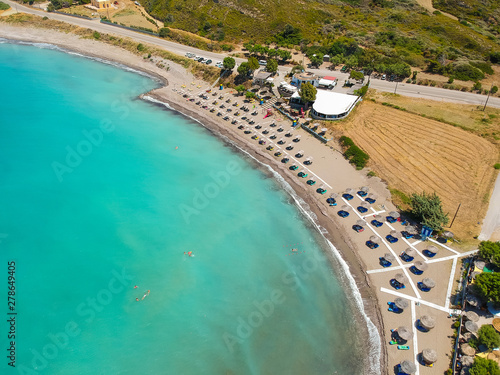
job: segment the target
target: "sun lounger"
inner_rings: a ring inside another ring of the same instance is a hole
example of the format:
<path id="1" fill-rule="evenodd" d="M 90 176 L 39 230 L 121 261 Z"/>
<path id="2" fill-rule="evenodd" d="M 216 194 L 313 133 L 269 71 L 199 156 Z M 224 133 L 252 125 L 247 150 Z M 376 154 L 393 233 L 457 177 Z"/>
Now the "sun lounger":
<path id="1" fill-rule="evenodd" d="M 372 220 L 371 223 L 373 226 L 377 227 L 377 228 L 382 226 L 383 224 L 384 223 L 376 220 Z"/>
<path id="2" fill-rule="evenodd" d="M 400 350 L 408 350 L 411 348 L 407 345 L 399 345 L 396 347 Z"/>

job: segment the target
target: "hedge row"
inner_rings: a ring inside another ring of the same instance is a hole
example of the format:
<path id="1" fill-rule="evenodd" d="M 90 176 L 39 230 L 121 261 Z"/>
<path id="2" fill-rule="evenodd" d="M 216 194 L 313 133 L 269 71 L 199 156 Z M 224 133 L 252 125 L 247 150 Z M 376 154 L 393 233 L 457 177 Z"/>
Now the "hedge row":
<path id="1" fill-rule="evenodd" d="M 345 150 L 344 153 L 345 158 L 349 160 L 353 164 L 355 165 L 357 170 L 363 169 L 366 165 L 369 159 L 369 155 L 363 151 L 357 146 L 354 143 L 349 137 L 343 136 L 338 139 Z"/>

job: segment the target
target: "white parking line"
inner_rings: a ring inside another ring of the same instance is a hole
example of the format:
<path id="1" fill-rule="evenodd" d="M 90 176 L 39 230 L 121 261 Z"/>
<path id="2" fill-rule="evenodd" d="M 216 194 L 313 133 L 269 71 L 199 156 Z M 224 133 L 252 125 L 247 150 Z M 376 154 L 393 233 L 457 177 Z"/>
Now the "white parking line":
<path id="1" fill-rule="evenodd" d="M 399 257 L 395 252 L 389 245 L 384 238 L 369 225 L 366 226 L 373 232 L 373 233 L 379 237 L 389 250 L 395 258 L 401 268 L 401 269 L 408 279 L 409 282 L 414 292 L 419 299 L 420 295 L 413 281 L 408 273 L 407 269 L 403 267 L 403 263 Z M 352 209 L 355 214 L 361 219 L 362 219 L 362 217 L 356 209 L 354 209 L 352 205 L 350 205 L 348 201 L 342 197 L 345 203 L 349 205 Z"/>
<path id="2" fill-rule="evenodd" d="M 415 332 L 413 336 L 413 348 L 415 365 L 417 370 L 416 369 L 415 375 L 419 375 L 419 364 L 417 359 L 418 353 L 418 346 L 417 333 Z M 416 321 L 415 301 L 410 301 L 411 311 L 411 319 L 412 323 L 411 327 L 413 328 Z"/>
<path id="3" fill-rule="evenodd" d="M 456 256 L 453 260 L 452 268 L 451 269 L 449 281 L 447 290 L 445 298 L 445 307 L 450 307 L 450 303 L 451 291 L 453 284 L 454 277 L 457 263 L 458 258 Z"/>
<path id="4" fill-rule="evenodd" d="M 400 297 L 426 305 L 447 313 L 450 313 L 450 309 L 424 300 L 395 291 L 382 287 L 379 289 L 383 292 Z"/>
<path id="5" fill-rule="evenodd" d="M 435 243 L 456 254 L 460 254 L 459 252 L 443 244 L 442 244 L 435 240 L 431 238 L 429 238 L 429 240 Z"/>

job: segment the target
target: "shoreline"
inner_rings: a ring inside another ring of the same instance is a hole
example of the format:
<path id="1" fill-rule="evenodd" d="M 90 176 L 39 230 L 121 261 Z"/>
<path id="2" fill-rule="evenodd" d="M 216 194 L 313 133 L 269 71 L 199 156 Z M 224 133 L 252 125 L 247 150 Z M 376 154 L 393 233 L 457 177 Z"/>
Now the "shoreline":
<path id="1" fill-rule="evenodd" d="M 169 77 L 174 73 L 162 70 L 147 61 L 141 61 L 141 58 L 124 50 L 91 40 L 83 40 L 66 35 L 68 40 L 64 40 L 65 34 L 50 30 L 37 30 L 38 35 L 16 35 L 4 36 L 9 39 L 34 43 L 49 43 L 63 49 L 63 52 L 72 52 L 87 58 L 92 58 L 105 63 L 114 63 L 118 67 L 132 68 L 137 73 L 141 72 L 160 81 L 162 86 L 140 96 L 143 101 L 145 96 L 149 96 L 161 102 L 166 102 L 174 110 L 197 121 L 214 135 L 225 141 L 229 140 L 238 148 L 264 166 L 269 166 L 273 172 L 278 173 L 292 189 L 295 194 L 301 198 L 315 216 L 314 222 L 325 239 L 334 245 L 342 258 L 338 260 L 332 250 L 326 253 L 332 265 L 342 260 L 346 262 L 349 268 L 349 273 L 354 280 L 362 299 L 364 313 L 368 316 L 377 329 L 381 341 L 380 348 L 379 373 L 388 374 L 387 357 L 387 347 L 381 343 L 385 341 L 384 324 L 375 288 L 371 283 L 365 270 L 357 246 L 344 231 L 340 224 L 325 209 L 306 187 L 297 183 L 286 168 L 262 149 L 244 139 L 240 134 L 227 127 L 226 123 L 218 124 L 207 112 L 197 111 L 198 107 L 184 100 L 171 89 L 170 80 L 175 81 L 174 77 Z M 175 79 L 187 81 L 193 78 L 181 67 L 169 61 L 169 66 L 173 67 L 179 74 Z M 78 39 L 82 45 L 87 44 L 97 47 L 95 51 L 80 48 L 74 44 L 70 43 L 70 39 Z M 0 32 L 9 28 L 13 31 L 23 30 L 28 31 L 34 29 L 2 25 Z M 302 210 L 306 210 L 298 201 Z M 98 48 L 106 47 L 103 51 Z M 320 229 L 325 228 L 326 233 Z"/>

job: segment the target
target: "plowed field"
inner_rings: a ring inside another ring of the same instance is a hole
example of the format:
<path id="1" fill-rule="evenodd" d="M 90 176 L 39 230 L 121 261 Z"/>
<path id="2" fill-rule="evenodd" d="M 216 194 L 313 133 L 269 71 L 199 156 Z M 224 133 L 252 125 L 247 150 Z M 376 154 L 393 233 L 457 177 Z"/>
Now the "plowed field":
<path id="1" fill-rule="evenodd" d="M 408 194 L 425 191 L 429 193 L 436 192 L 441 198 L 445 212 L 449 213 L 451 220 L 460 202 L 461 207 L 451 230 L 461 237 L 470 237 L 479 234 L 481 222 L 486 212 L 489 195 L 493 186 L 495 173 L 493 166 L 498 161 L 498 149 L 485 139 L 456 127 L 371 102 L 365 101 L 342 126 L 345 134 L 370 155 L 369 166 L 392 187 Z"/>

